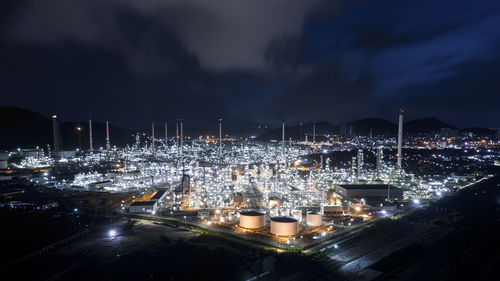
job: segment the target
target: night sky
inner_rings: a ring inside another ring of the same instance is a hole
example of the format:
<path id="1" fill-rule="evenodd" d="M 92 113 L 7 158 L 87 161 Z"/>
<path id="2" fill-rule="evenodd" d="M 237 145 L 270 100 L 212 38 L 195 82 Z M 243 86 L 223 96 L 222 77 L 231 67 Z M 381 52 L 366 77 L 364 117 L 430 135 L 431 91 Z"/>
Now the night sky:
<path id="1" fill-rule="evenodd" d="M 379 1 L 293 0 L 140 0 L 3 0 L 0 15 L 0 89 L 2 93 L 2 104 L 32 109 L 48 116 L 56 112 L 63 121 L 81 121 L 91 114 L 95 120 L 109 120 L 115 124 L 130 128 L 148 127 L 151 121 L 174 123 L 176 116 L 183 116 L 187 127 L 213 127 L 221 114 L 227 127 L 240 128 L 259 123 L 276 124 L 285 119 L 289 122 L 326 120 L 336 124 L 366 117 L 381 117 L 396 122 L 399 108 L 405 108 L 407 120 L 419 117 L 434 116 L 459 127 L 483 126 L 500 128 L 500 1 L 484 0 L 409 0 Z"/>

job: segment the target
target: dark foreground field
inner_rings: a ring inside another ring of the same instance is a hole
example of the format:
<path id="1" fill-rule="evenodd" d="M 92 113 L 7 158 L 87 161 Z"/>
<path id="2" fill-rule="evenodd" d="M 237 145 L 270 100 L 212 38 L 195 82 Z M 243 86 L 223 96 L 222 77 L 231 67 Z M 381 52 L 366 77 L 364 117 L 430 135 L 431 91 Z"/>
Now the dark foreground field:
<path id="1" fill-rule="evenodd" d="M 117 224 L 103 228 L 72 244 L 8 269 L 5 274 L 16 276 L 16 280 L 245 280 L 264 273 L 267 280 L 279 280 L 290 274 L 314 264 L 316 261 L 299 253 L 279 253 L 218 236 L 193 233 L 179 228 L 155 224 L 141 221 L 132 225 L 128 223 Z M 114 239 L 109 239 L 106 232 L 113 228 L 120 234 Z"/>
<path id="2" fill-rule="evenodd" d="M 467 189 L 433 203 L 427 207 L 415 211 L 400 219 L 411 222 L 430 224 L 451 229 L 450 233 L 436 242 L 427 246 L 411 245 L 389 256 L 372 267 L 387 272 L 376 280 L 415 280 L 415 278 L 423 280 L 496 280 L 500 273 L 500 212 L 500 178 L 497 176 Z"/>

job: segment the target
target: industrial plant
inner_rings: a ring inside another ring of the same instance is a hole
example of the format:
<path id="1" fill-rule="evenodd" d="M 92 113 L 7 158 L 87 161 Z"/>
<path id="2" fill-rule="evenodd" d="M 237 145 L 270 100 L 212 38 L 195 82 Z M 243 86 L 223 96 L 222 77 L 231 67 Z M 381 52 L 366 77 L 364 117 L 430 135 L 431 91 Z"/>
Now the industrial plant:
<path id="1" fill-rule="evenodd" d="M 405 168 L 405 159 L 403 129 L 403 110 L 399 110 L 397 139 L 373 136 L 372 128 L 368 137 L 317 136 L 315 122 L 310 137 L 303 131 L 304 138 L 294 139 L 287 137 L 286 123 L 282 122 L 280 139 L 264 142 L 249 138 L 237 138 L 222 134 L 223 118 L 217 118 L 218 136 L 184 137 L 184 118 L 176 118 L 175 135 L 169 137 L 167 121 L 164 125 L 164 136 L 155 135 L 155 122 L 151 124 L 150 135 L 137 133 L 133 144 L 120 148 L 113 145 L 109 123 L 105 122 L 105 147 L 95 148 L 91 118 L 88 124 L 89 149 L 63 150 L 57 115 L 52 116 L 53 132 L 53 145 L 44 150 L 38 148 L 30 152 L 20 149 L 21 160 L 9 165 L 5 159 L 3 165 L 18 169 L 40 171 L 25 178 L 29 183 L 62 190 L 99 192 L 115 194 L 135 194 L 128 202 L 123 201 L 117 209 L 124 216 L 168 218 L 197 226 L 231 233 L 241 238 L 286 248 L 306 248 L 332 237 L 337 232 L 374 220 L 397 214 L 418 206 L 422 202 L 435 199 L 475 182 L 475 176 L 469 175 L 440 177 L 416 172 Z M 335 157 L 340 153 L 352 153 L 352 157 Z M 407 140 L 406 147 L 413 148 Z"/>

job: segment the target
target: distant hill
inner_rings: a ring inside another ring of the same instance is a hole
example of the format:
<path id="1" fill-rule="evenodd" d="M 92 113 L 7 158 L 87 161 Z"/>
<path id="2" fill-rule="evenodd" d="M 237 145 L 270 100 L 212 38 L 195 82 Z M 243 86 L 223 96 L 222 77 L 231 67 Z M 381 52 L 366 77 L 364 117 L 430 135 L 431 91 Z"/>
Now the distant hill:
<path id="1" fill-rule="evenodd" d="M 51 118 L 42 115 L 32 111 L 15 107 L 0 106 L 0 150 L 10 150 L 18 148 L 34 148 L 38 146 L 42 148 L 46 148 L 47 144 L 53 145 L 53 131 Z M 89 148 L 88 122 L 76 123 L 78 122 L 66 122 L 59 124 L 61 133 L 63 149 L 71 150 L 78 147 L 78 133 L 76 128 L 79 124 L 82 129 L 81 136 L 82 148 Z M 133 143 L 135 139 L 131 131 L 110 124 L 110 136 L 111 144 L 121 146 L 129 143 Z M 95 148 L 105 145 L 105 123 L 101 122 L 93 122 L 93 139 Z"/>
<path id="2" fill-rule="evenodd" d="M 446 123 L 436 118 L 432 117 L 424 117 L 426 118 L 421 118 L 406 122 L 403 126 L 404 132 L 407 134 L 424 134 L 440 132 L 441 128 L 446 128 L 457 129 L 456 127 Z"/>
<path id="3" fill-rule="evenodd" d="M 481 127 L 472 127 L 474 128 L 469 128 L 461 129 L 460 132 L 463 133 L 468 133 L 470 132 L 474 134 L 474 135 L 483 136 L 493 136 L 495 135 L 497 131 L 496 129 L 492 129 Z"/>
<path id="4" fill-rule="evenodd" d="M 381 135 L 397 135 L 397 123 L 380 118 L 366 118 L 336 126 L 325 121 L 316 123 L 316 131 L 318 135 L 325 134 L 340 134 L 349 132 L 351 125 L 355 136 L 368 136 L 372 127 L 374 136 Z M 438 119 L 433 117 L 426 117 L 413 120 L 404 123 L 403 127 L 405 134 L 422 134 L 439 133 L 442 128 L 458 129 L 457 128 Z M 259 140 L 281 140 L 281 127 L 268 130 L 258 137 Z M 300 134 L 300 125 L 286 126 L 285 134 L 287 139 L 291 138 L 297 140 Z M 493 135 L 496 131 L 483 128 L 470 128 L 478 135 Z M 303 132 L 308 135 L 312 134 L 312 123 L 303 124 Z"/>
<path id="5" fill-rule="evenodd" d="M 51 127 L 52 121 L 48 118 L 38 113 L 31 111 L 15 107 L 0 106 L 0 149 L 14 149 L 20 147 L 26 147 L 33 148 L 37 146 L 44 146 L 52 142 Z"/>
<path id="6" fill-rule="evenodd" d="M 357 135 L 363 135 L 368 136 L 370 132 L 370 129 L 373 129 L 373 135 L 380 135 L 395 134 L 397 131 L 397 124 L 387 120 L 380 118 L 366 118 L 345 124 L 349 126 L 353 126 Z"/>
<path id="7" fill-rule="evenodd" d="M 302 125 L 302 130 L 300 124 L 297 124 L 290 126 L 285 125 L 285 137 L 288 141 L 289 139 L 296 140 L 303 140 L 307 134 L 308 138 L 312 138 L 314 123 L 306 123 Z M 326 121 L 316 122 L 316 132 L 317 140 L 321 140 L 322 135 L 334 134 L 338 133 L 339 128 Z M 266 130 L 265 132 L 258 136 L 257 140 L 265 141 L 274 140 L 281 140 L 282 134 L 282 127 Z"/>
<path id="8" fill-rule="evenodd" d="M 60 125 L 63 145 L 64 149 L 76 149 L 79 143 L 77 127 L 81 127 L 81 144 L 83 149 L 89 149 L 89 126 L 88 122 L 65 122 Z M 110 141 L 111 145 L 122 146 L 129 144 L 133 144 L 135 141 L 135 132 L 111 124 L 109 125 L 110 137 Z M 101 147 L 105 147 L 106 141 L 106 133 L 105 122 L 92 122 L 93 143 L 94 149 Z M 52 130 L 52 124 L 49 129 Z"/>

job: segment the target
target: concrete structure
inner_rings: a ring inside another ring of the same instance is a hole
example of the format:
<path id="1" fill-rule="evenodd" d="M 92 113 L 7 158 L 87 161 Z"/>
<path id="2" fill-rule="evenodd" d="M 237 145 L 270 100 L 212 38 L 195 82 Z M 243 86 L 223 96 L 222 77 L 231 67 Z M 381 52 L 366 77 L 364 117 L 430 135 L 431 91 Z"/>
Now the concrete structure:
<path id="1" fill-rule="evenodd" d="M 244 211 L 240 212 L 240 219 L 239 226 L 245 228 L 254 229 L 261 228 L 265 226 L 265 214 L 255 211 Z"/>
<path id="2" fill-rule="evenodd" d="M 401 198 L 403 197 L 403 191 L 395 186 L 384 184 L 353 184 L 349 185 L 337 185 L 335 188 L 335 192 L 345 199 L 355 198 L 376 197 L 383 197 L 392 199 Z"/>
<path id="3" fill-rule="evenodd" d="M 158 205 L 157 201 L 143 201 L 141 202 L 135 202 L 131 204 L 129 208 L 129 212 L 134 213 L 150 213 L 154 214 L 158 209 Z"/>
<path id="4" fill-rule="evenodd" d="M 279 236 L 290 236 L 297 235 L 299 232 L 299 224 L 297 220 L 293 218 L 287 217 L 275 217 L 270 219 L 270 230 L 271 234 Z"/>
<path id="5" fill-rule="evenodd" d="M 308 212 L 306 216 L 306 221 L 308 225 L 316 227 L 322 225 L 322 215 L 318 213 L 312 212 Z"/>

